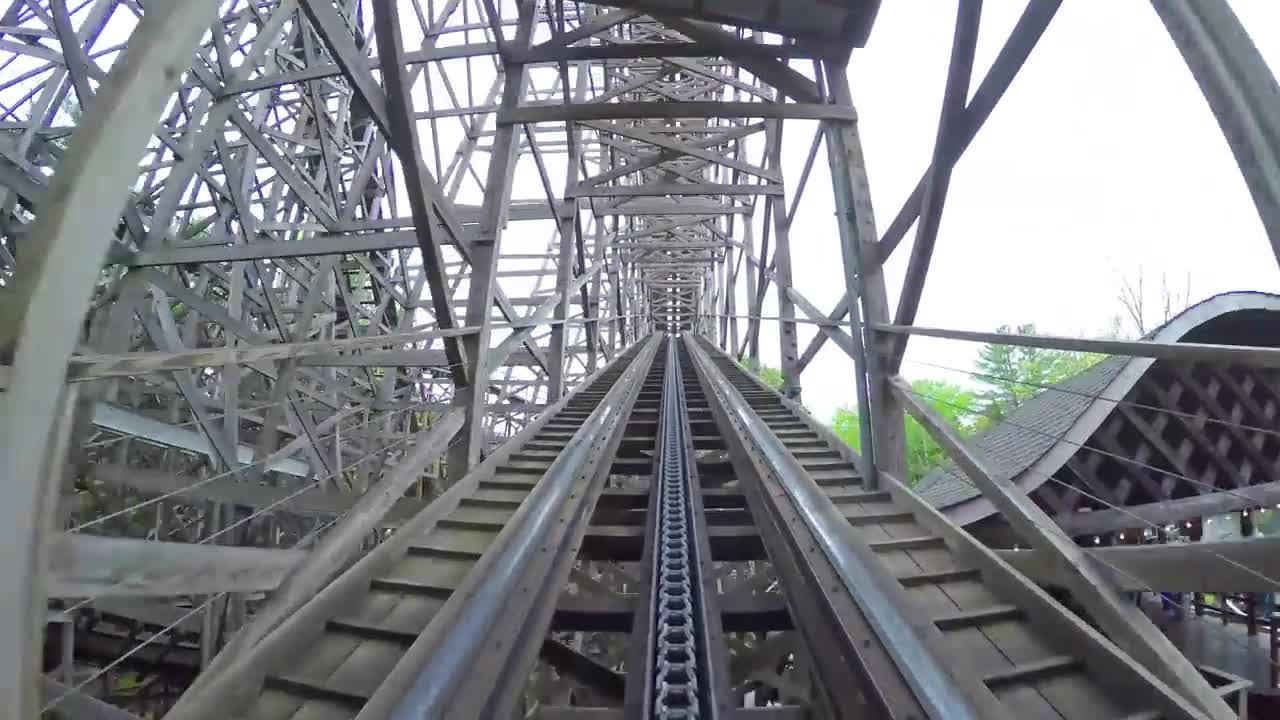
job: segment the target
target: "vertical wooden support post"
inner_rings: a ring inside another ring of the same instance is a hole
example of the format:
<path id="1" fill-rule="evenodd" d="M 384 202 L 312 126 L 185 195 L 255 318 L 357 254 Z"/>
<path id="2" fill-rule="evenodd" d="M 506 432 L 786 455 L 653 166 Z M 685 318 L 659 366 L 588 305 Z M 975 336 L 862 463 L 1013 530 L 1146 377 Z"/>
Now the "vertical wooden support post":
<path id="1" fill-rule="evenodd" d="M 551 342 L 548 373 L 549 377 L 548 403 L 555 403 L 563 396 L 567 341 L 571 335 L 565 321 L 569 318 L 571 304 L 568 290 L 575 258 L 575 234 L 577 230 L 577 200 L 573 193 L 578 180 L 581 151 L 581 133 L 571 119 L 564 123 L 567 141 L 566 173 L 563 199 L 557 209 L 559 243 L 557 257 L 556 293 L 557 303 L 554 313 L 555 322 L 551 327 Z M 578 63 L 572 101 L 579 104 L 585 97 L 589 67 L 587 63 Z M 568 101 L 570 89 L 564 88 L 564 98 Z M 584 315 L 589 314 L 589 308 L 583 307 Z M 566 70 L 562 76 L 568 82 L 568 74 Z M 588 338 L 587 346 L 592 348 L 593 344 Z M 588 325 L 586 333 L 592 332 Z"/>
<path id="2" fill-rule="evenodd" d="M 557 268 L 555 292 L 557 302 L 553 316 L 554 322 L 551 327 L 551 336 L 548 373 L 548 403 L 555 403 L 563 396 L 566 353 L 566 345 L 570 336 L 566 321 L 569 313 L 570 299 L 568 291 L 575 252 L 573 237 L 576 201 L 567 198 L 559 207 L 559 241 L 557 249 Z"/>
<path id="3" fill-rule="evenodd" d="M 472 248 L 471 271 L 464 326 L 476 328 L 478 332 L 464 336 L 465 359 L 468 366 L 469 386 L 455 390 L 454 404 L 464 406 L 466 414 L 458 443 L 450 448 L 448 472 L 452 481 L 460 478 L 479 460 L 486 444 L 485 426 L 486 396 L 491 368 L 487 367 L 492 326 L 492 308 L 495 294 L 497 266 L 502 229 L 505 223 L 513 169 L 519 148 L 515 138 L 516 124 L 502 124 L 496 129 L 493 139 L 480 221 Z M 500 113 L 511 111 L 518 103 L 525 90 L 525 65 L 507 60 L 503 64 L 504 82 Z M 519 4 L 519 17 L 513 47 L 526 50 L 532 35 L 535 3 L 527 1 Z"/>
<path id="4" fill-rule="evenodd" d="M 1280 627 L 1277 626 L 1277 614 L 1274 608 L 1269 620 L 1270 656 L 1270 684 L 1273 688 L 1280 687 Z"/>
<path id="5" fill-rule="evenodd" d="M 608 325 L 608 334 L 607 343 L 610 355 L 619 347 L 619 336 L 624 347 L 627 343 L 625 339 L 627 307 L 625 301 L 625 295 L 622 288 L 623 277 L 618 271 L 618 267 L 621 262 L 619 251 L 613 250 L 610 254 L 607 270 L 610 280 L 610 284 L 613 289 L 613 299 L 610 303 L 612 318 Z M 601 244 L 600 256 L 603 258 L 609 249 L 603 249 L 603 218 L 597 218 L 597 242 Z"/>
<path id="6" fill-rule="evenodd" d="M 563 395 L 566 354 L 566 345 L 570 334 L 565 322 L 569 313 L 570 300 L 568 291 L 575 254 L 573 235 L 576 218 L 576 200 L 568 198 L 559 206 L 559 240 L 557 250 L 557 267 L 555 292 L 557 302 L 553 317 L 555 322 L 551 327 L 551 336 L 548 373 L 548 404 L 556 403 Z M 571 142 L 570 151 L 569 176 L 576 176 L 573 146 Z"/>
<path id="7" fill-rule="evenodd" d="M 731 253 L 730 249 L 726 247 L 726 251 L 717 267 L 717 277 L 719 278 L 721 295 L 716 305 L 716 313 L 720 315 L 717 319 L 718 337 L 718 347 L 725 352 L 727 348 L 729 314 L 728 305 L 728 299 L 730 295 L 729 285 L 730 279 L 728 270 Z"/>
<path id="8" fill-rule="evenodd" d="M 798 369 L 799 353 L 795 319 L 795 305 L 789 294 L 793 281 L 786 202 L 783 195 L 770 195 L 767 201 L 770 205 L 776 246 L 774 256 L 776 294 L 778 299 L 780 360 L 784 394 L 799 402 L 801 396 Z M 782 120 L 768 121 L 766 129 L 768 150 L 767 166 L 781 173 Z M 761 258 L 761 264 L 767 263 L 767 259 Z"/>
<path id="9" fill-rule="evenodd" d="M 726 248 L 726 262 L 728 269 L 728 280 L 726 289 L 725 310 L 729 339 L 729 351 L 732 356 L 737 357 L 740 351 L 739 330 L 737 319 L 737 279 L 738 275 L 734 261 L 734 254 L 735 248 L 731 245 Z M 745 226 L 749 227 L 750 223 L 746 221 Z M 740 250 L 738 257 L 743 257 Z"/>
<path id="10" fill-rule="evenodd" d="M 749 267 L 745 267 L 747 278 L 747 289 L 746 306 L 749 311 L 756 307 L 759 291 L 756 274 Z M 751 333 L 751 322 L 749 318 L 747 322 L 746 354 L 749 360 L 758 362 L 759 357 L 758 334 Z M 744 250 L 748 257 L 755 254 L 754 231 L 753 218 L 749 216 L 744 219 Z M 762 264 L 766 261 L 761 259 Z"/>
<path id="11" fill-rule="evenodd" d="M 600 328 L 602 287 L 605 274 L 605 247 L 601 222 L 597 219 L 593 219 L 594 238 L 592 249 L 592 266 L 600 268 L 594 275 L 590 283 L 590 296 L 589 307 L 584 309 L 585 323 L 585 330 L 588 338 L 592 340 L 587 346 L 587 366 L 586 373 L 589 375 L 595 372 L 599 365 L 599 357 L 602 353 L 607 361 L 612 355 L 612 346 L 605 348 L 600 346 Z"/>
<path id="12" fill-rule="evenodd" d="M 858 392 L 860 430 L 865 480 L 869 490 L 877 486 L 876 473 L 882 469 L 898 477 L 907 478 L 903 407 L 889 387 L 888 377 L 881 366 L 882 348 L 876 344 L 874 336 L 866 331 L 864 323 L 883 323 L 889 319 L 888 303 L 865 164 L 856 123 L 827 121 L 825 138 L 833 183 L 848 297 L 857 301 L 850 303 L 850 334 L 855 344 L 855 386 Z M 835 104 L 853 107 L 844 66 L 826 61 L 824 65 L 829 94 Z"/>

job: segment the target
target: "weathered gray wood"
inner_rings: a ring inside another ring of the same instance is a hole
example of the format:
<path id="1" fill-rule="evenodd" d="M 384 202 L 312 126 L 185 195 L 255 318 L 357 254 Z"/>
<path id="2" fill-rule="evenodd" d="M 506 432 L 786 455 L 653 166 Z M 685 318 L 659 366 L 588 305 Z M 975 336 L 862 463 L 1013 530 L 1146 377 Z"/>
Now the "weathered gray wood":
<path id="1" fill-rule="evenodd" d="M 1152 4 L 1197 81 L 1226 138 L 1249 189 L 1263 226 L 1280 262 L 1280 88 L 1265 59 L 1225 0 L 1158 0 Z"/>
<path id="2" fill-rule="evenodd" d="M 308 553 L 298 551 L 153 541 L 82 534 L 60 533 L 49 541 L 48 572 L 48 595 L 53 598 L 144 596 L 167 596 L 272 590 Z"/>
<path id="3" fill-rule="evenodd" d="M 318 63 L 293 72 L 270 73 L 256 78 L 227 83 L 221 90 L 222 96 L 247 93 L 293 84 L 336 77 L 343 75 L 343 69 L 335 63 Z M 495 43 L 481 42 L 439 47 L 429 47 L 406 53 L 404 60 L 410 64 L 423 64 L 436 61 L 490 55 L 497 51 Z M 366 59 L 369 69 L 381 68 L 381 57 L 374 56 Z"/>
<path id="4" fill-rule="evenodd" d="M 1119 413 L 1133 428 L 1137 430 L 1144 440 L 1157 450 L 1167 463 L 1180 474 L 1187 477 L 1194 477 L 1195 473 L 1189 466 L 1185 457 L 1179 451 L 1168 444 L 1162 435 L 1153 424 L 1148 423 L 1136 409 L 1127 404 L 1120 404 L 1116 408 Z M 1161 430 L 1170 419 L 1162 416 L 1155 420 Z"/>
<path id="5" fill-rule="evenodd" d="M 1118 589 L 1127 592 L 1144 591 L 1175 592 L 1280 592 L 1280 536 L 1238 541 L 1159 544 L 1092 548 L 1085 551 L 1086 556 L 1096 559 L 1099 571 Z M 1036 550 L 1002 550 L 998 553 L 1008 563 L 1039 582 L 1065 586 L 1067 579 L 1050 556 Z"/>
<path id="6" fill-rule="evenodd" d="M 830 584 L 834 595 L 855 603 L 866 619 L 868 629 L 861 642 L 879 643 L 884 671 L 900 673 L 904 686 L 892 692 L 896 697 L 911 696 L 928 715 L 944 717 L 944 707 L 956 718 L 994 718 L 1013 717 L 976 677 L 961 670 L 953 646 L 947 644 L 938 626 L 906 593 L 902 585 L 876 557 L 876 552 L 866 540 L 857 536 L 849 522 L 775 432 L 771 430 L 696 341 L 685 346 L 701 369 L 700 374 L 709 396 L 717 397 L 730 430 L 739 436 L 761 478 L 773 478 L 759 491 L 768 493 L 771 502 L 784 503 L 780 512 L 795 519 L 790 522 L 807 530 L 813 551 L 828 559 L 834 572 L 822 582 Z"/>
<path id="7" fill-rule="evenodd" d="M 781 170 L 776 167 L 764 168 L 709 150 L 701 148 L 696 144 L 665 137 L 659 134 L 618 122 L 590 121 L 583 123 L 588 127 L 648 144 L 670 152 L 697 158 L 706 162 L 724 166 L 772 182 L 780 183 L 782 179 Z M 598 183 L 592 182 L 592 186 L 598 187 Z M 590 104 L 578 107 L 592 107 Z"/>
<path id="8" fill-rule="evenodd" d="M 891 384 L 909 413 L 920 422 L 943 449 L 1003 515 L 1007 522 L 1035 549 L 1052 558 L 1066 587 L 1115 643 L 1210 717 L 1227 720 L 1233 716 L 1230 709 L 1201 675 L 1139 608 L 1119 595 L 1118 591 L 1101 571 L 1096 560 L 1088 556 L 1024 493 L 1009 481 L 1000 479 L 988 470 L 984 459 L 961 439 L 957 432 L 931 408 L 914 395 L 909 384 L 900 377 L 894 377 Z"/>
<path id="9" fill-rule="evenodd" d="M 1122 509 L 1097 510 L 1053 518 L 1070 535 L 1100 534 L 1130 528 L 1140 528 L 1150 524 L 1161 525 L 1228 512 L 1240 511 L 1255 506 L 1271 506 L 1280 504 L 1280 482 L 1255 485 L 1234 489 L 1229 492 L 1213 492 L 1174 500 L 1130 506 Z"/>
<path id="10" fill-rule="evenodd" d="M 365 336 L 332 340 L 283 343 L 256 346 L 242 345 L 230 347 L 193 349 L 174 352 L 142 352 L 117 355 L 77 355 L 71 359 L 68 369 L 69 378 L 82 380 L 141 375 L 154 372 L 220 366 L 233 364 L 242 365 L 299 358 L 312 358 L 317 365 L 327 355 L 337 356 L 338 352 L 379 348 L 389 345 L 406 344 L 447 337 L 456 337 L 469 334 L 471 329 L 455 329 L 422 330 L 373 336 Z M 352 355 L 352 362 L 359 361 L 359 356 Z M 335 358 L 335 364 L 342 362 Z"/>
<path id="11" fill-rule="evenodd" d="M 579 185 L 570 189 L 570 196 L 579 197 L 619 197 L 701 195 L 778 195 L 783 193 L 782 185 L 773 185 L 710 183 L 654 183 L 634 186 L 609 186 Z"/>
<path id="12" fill-rule="evenodd" d="M 153 469 L 129 467 L 112 464 L 95 464 L 89 468 L 91 479 L 120 487 L 127 487 L 147 495 L 170 495 L 175 501 L 194 502 L 214 501 L 252 508 L 270 508 L 284 512 L 302 515 L 338 515 L 349 511 L 361 496 L 324 491 L 319 488 L 301 491 L 243 482 L 231 477 L 205 482 L 197 477 Z M 409 498 L 400 498 L 382 520 L 385 527 L 396 527 L 427 506 L 425 501 Z"/>
<path id="13" fill-rule="evenodd" d="M 711 43 L 631 41 L 633 42 L 586 45 L 561 48 L 548 48 L 510 51 L 508 55 L 510 62 L 534 64 L 558 61 L 650 59 L 661 58 L 700 58 L 712 56 L 728 49 Z M 735 48 L 734 53 L 740 56 L 749 54 L 768 59 L 815 57 L 818 53 L 808 45 L 782 44 L 751 44 Z"/>
<path id="14" fill-rule="evenodd" d="M 625 675 L 617 672 L 594 659 L 555 639 L 548 637 L 543 642 L 540 658 L 561 673 L 575 677 L 581 682 L 606 697 L 621 701 L 626 681 Z"/>
<path id="15" fill-rule="evenodd" d="M 475 491 L 481 481 L 492 478 L 498 466 L 506 462 L 521 445 L 540 431 L 576 394 L 576 390 L 550 408 L 458 481 L 398 531 L 317 593 L 235 662 L 226 664 L 224 671 L 203 674 L 183 695 L 166 716 L 172 720 L 209 720 L 225 717 L 228 698 L 244 699 L 257 691 L 267 670 L 305 651 L 307 643 L 317 629 L 340 609 L 350 603 L 354 595 L 367 590 L 370 580 L 387 569 L 402 556 L 415 537 L 423 537 L 458 507 L 462 500 Z M 584 379 L 579 389 L 598 376 L 599 372 Z"/>
<path id="16" fill-rule="evenodd" d="M 498 111 L 498 121 L 500 125 L 565 121 L 649 119 L 722 118 L 819 119 L 857 120 L 853 107 L 806 103 L 758 103 L 723 101 L 678 101 L 666 103 L 637 102 L 593 103 L 566 106 L 561 104 L 527 105 Z"/>
<path id="17" fill-rule="evenodd" d="M 559 31 L 549 40 L 530 47 L 530 51 L 537 50 L 567 47 L 578 41 L 606 31 L 620 24 L 635 18 L 639 13 L 633 10 L 613 10 L 606 13 L 593 16 L 580 17 L 578 26 L 570 30 Z"/>
<path id="18" fill-rule="evenodd" d="M 1231 442 L 1225 438 L 1211 439 L 1205 431 L 1210 417 L 1203 407 L 1199 407 L 1196 413 L 1173 413 L 1168 415 L 1183 428 L 1187 435 L 1199 448 L 1210 461 L 1213 467 L 1222 472 L 1236 488 L 1246 487 L 1249 483 L 1243 475 L 1239 466 L 1225 457 L 1224 444 Z M 1166 389 L 1147 377 L 1140 380 L 1140 385 L 1153 393 L 1164 407 L 1174 408 L 1179 407 L 1179 399 L 1188 389 L 1182 382 L 1175 380 L 1170 388 Z M 1203 472 L 1204 480 L 1211 481 L 1215 477 L 1209 472 Z M 1209 490 L 1203 485 L 1193 485 L 1198 492 Z"/>
<path id="19" fill-rule="evenodd" d="M 1125 463 L 1125 477 L 1136 481 L 1136 486 L 1154 499 L 1167 499 L 1169 495 L 1162 485 L 1163 473 L 1159 472 L 1151 461 L 1153 446 L 1145 442 L 1127 446 L 1121 442 L 1119 435 L 1124 424 L 1123 419 L 1113 416 L 1106 421 L 1095 431 L 1091 440 L 1103 451 L 1115 457 L 1128 458 L 1133 462 Z M 1128 496 L 1132 491 L 1132 487 L 1121 499 L 1120 505 L 1127 504 Z M 1059 515 L 1065 510 L 1062 508 L 1054 508 Z"/>
<path id="20" fill-rule="evenodd" d="M 1093 667 L 1100 683 L 1117 693 L 1133 693 L 1151 699 L 1153 706 L 1161 707 L 1168 717 L 1203 718 L 1196 709 L 1073 612 L 1065 608 L 1042 589 L 1003 560 L 998 553 L 981 542 L 891 474 L 882 472 L 883 487 L 895 501 L 914 513 L 915 519 L 930 533 L 944 540 L 948 548 L 954 550 L 963 567 L 968 566 L 980 569 L 982 581 L 999 594 L 1014 598 L 1030 619 L 1045 630 L 1046 634 L 1067 646 L 1076 648 L 1087 665 Z M 817 421 L 799 404 L 784 398 L 783 402 L 847 462 L 858 463 L 859 456 L 824 423 Z"/>
<path id="21" fill-rule="evenodd" d="M 780 322 L 778 326 L 780 355 L 779 360 L 784 382 L 783 393 L 789 397 L 800 399 L 800 369 L 797 364 L 799 351 L 795 316 L 796 304 L 789 293 L 793 285 L 790 233 L 790 223 L 787 218 L 785 195 L 777 194 L 764 199 L 772 216 L 775 241 L 775 250 L 773 256 L 773 268 L 778 286 L 787 290 L 778 294 L 777 300 Z M 782 164 L 783 123 L 771 121 L 767 123 L 765 157 L 770 167 L 781 174 Z"/>
<path id="22" fill-rule="evenodd" d="M 454 402 L 466 410 L 461 442 L 449 453 L 449 471 L 456 480 L 479 462 L 484 444 L 483 411 L 485 395 L 479 384 L 488 378 L 492 322 L 490 308 L 495 299 L 501 297 L 501 289 L 495 278 L 500 255 L 501 240 L 510 198 L 513 170 L 518 158 L 519 147 L 514 138 L 515 126 L 505 124 L 495 131 L 489 164 L 480 224 L 471 248 L 471 267 L 464 325 L 479 328 L 479 333 L 467 337 L 464 342 L 468 377 L 474 380 L 469 386 L 455 389 Z M 518 105 L 526 87 L 526 66 L 507 62 L 504 67 L 501 107 L 510 110 Z M 524 50 L 530 45 L 534 20 L 534 7 L 520 5 L 515 41 L 506 45 L 508 49 Z"/>
<path id="23" fill-rule="evenodd" d="M 252 623 L 240 631 L 218 657 L 218 668 L 222 669 L 233 663 L 296 610 L 316 595 L 334 575 L 347 566 L 360 547 L 368 533 L 381 524 L 383 519 L 414 482 L 418 481 L 427 465 L 440 458 L 463 424 L 463 409 L 456 408 L 443 416 L 430 430 L 422 434 L 386 476 L 367 491 L 320 541 L 303 562 L 294 567 L 279 589 L 256 614 Z"/>
<path id="24" fill-rule="evenodd" d="M 889 306 L 882 264 L 871 249 L 877 235 L 865 158 L 856 123 L 848 122 L 825 122 L 828 162 L 832 177 L 834 198 L 841 221 L 838 229 L 847 298 L 853 298 L 858 310 L 851 315 L 849 342 L 841 342 L 840 333 L 824 331 L 821 335 L 833 339 L 853 358 L 859 377 L 855 379 L 855 396 L 869 396 L 865 406 L 873 410 L 861 416 L 859 432 L 872 440 L 866 447 L 867 482 L 872 487 L 878 485 L 878 470 L 906 475 L 906 456 L 903 411 L 887 384 L 880 347 L 863 327 L 864 322 L 889 321 Z M 835 103 L 852 105 L 853 101 L 844 64 L 828 62 L 823 65 L 829 78 L 829 90 Z M 815 322 L 827 320 L 816 307 L 808 309 L 801 308 Z M 802 356 L 796 363 L 799 372 L 803 372 L 807 360 Z M 852 334 L 861 334 L 860 342 L 853 342 Z"/>
<path id="25" fill-rule="evenodd" d="M 144 438 L 155 443 L 214 457 L 214 452 L 207 438 L 196 431 L 181 427 L 175 427 L 163 422 L 117 406 L 99 402 L 94 405 L 92 420 L 94 424 L 128 435 Z M 291 449 L 286 453 L 278 452 L 261 460 L 268 469 L 297 477 L 306 477 L 310 472 L 306 463 L 287 457 L 295 451 Z M 239 463 L 247 464 L 255 461 L 254 450 L 243 444 L 238 444 L 235 449 L 235 455 Z"/>
<path id="26" fill-rule="evenodd" d="M 467 717 L 466 708 L 490 707 L 502 718 L 508 713 L 524 682 L 498 676 L 504 667 L 515 667 L 518 678 L 532 670 L 544 630 L 528 631 L 549 625 L 557 598 L 544 596 L 550 587 L 557 594 L 568 580 L 575 554 L 547 549 L 577 547 L 590 517 L 582 508 L 593 505 L 603 485 L 591 480 L 607 470 L 622 437 L 627 418 L 659 346 L 658 338 L 650 335 L 617 380 L 599 389 L 607 392 L 528 497 L 495 538 L 464 580 L 361 710 L 370 717 L 397 716 L 411 708 L 428 716 Z M 503 589 L 492 580 L 512 572 L 519 578 L 513 585 L 527 589 L 504 597 Z M 438 672 L 441 683 L 425 690 L 419 678 Z M 473 672 L 442 658 L 470 658 Z M 512 649 L 498 656 L 482 651 L 498 643 Z M 464 631 L 466 627 L 480 628 L 475 634 Z M 552 502 L 545 510 L 538 504 Z M 511 564 L 524 557 L 523 565 Z"/>
<path id="27" fill-rule="evenodd" d="M 385 59 L 382 75 L 387 95 L 387 123 L 388 141 L 401 161 L 408 200 L 414 221 L 426 281 L 435 318 L 440 328 L 453 328 L 457 321 L 445 271 L 442 244 L 447 233 L 433 211 L 432 197 L 429 189 L 430 175 L 424 160 L 413 115 L 412 80 L 405 67 L 405 51 L 399 23 L 401 17 L 395 0 L 379 0 L 375 2 L 374 23 L 378 46 Z M 472 380 L 467 375 L 460 341 L 455 337 L 443 340 L 449 371 L 456 385 L 465 385 Z M 348 37 L 344 27 L 340 34 Z M 338 63 L 347 66 L 340 58 Z"/>
<path id="28" fill-rule="evenodd" d="M 1001 99 L 1058 10 L 1062 0 L 1031 0 L 966 106 L 963 135 L 957 138 L 961 154 L 967 148 Z M 927 184 L 934 171 L 931 166 L 925 172 L 880 239 L 875 244 L 874 222 L 870 224 L 868 236 L 864 240 L 874 268 L 885 262 L 913 225 L 920 214 Z M 816 335 L 801 356 L 800 367 L 806 367 L 828 339 L 827 334 Z M 849 312 L 849 299 L 856 295 L 849 290 L 828 316 L 831 322 L 840 322 Z M 847 84 L 842 77 L 833 90 L 847 94 Z M 870 209 L 869 204 L 857 213 L 860 223 Z M 866 168 L 859 168 L 864 180 Z"/>
<path id="29" fill-rule="evenodd" d="M 816 83 L 778 59 L 753 54 L 759 49 L 751 41 L 739 38 L 715 24 L 701 21 L 659 16 L 664 22 L 694 41 L 727 46 L 731 55 L 735 54 L 742 67 L 795 100 L 806 102 L 819 102 L 821 97 Z"/>
<path id="30" fill-rule="evenodd" d="M 143 720 L 137 716 L 84 693 L 47 676 L 41 676 L 41 692 L 42 700 L 45 705 L 53 703 L 57 713 L 71 720 Z"/>
<path id="31" fill-rule="evenodd" d="M 156 628 L 171 628 L 179 633 L 199 634 L 203 619 L 198 615 L 192 615 L 189 609 L 175 604 L 165 598 L 153 599 L 125 597 L 95 598 L 90 606 L 93 611 L 126 619 Z"/>
<path id="32" fill-rule="evenodd" d="M 1166 365 L 1166 369 L 1170 370 L 1197 399 L 1210 417 L 1221 422 L 1217 425 L 1219 430 L 1225 430 L 1234 441 L 1235 448 L 1243 453 L 1250 462 L 1250 473 L 1263 473 L 1265 481 L 1280 481 L 1271 469 L 1274 461 L 1266 458 L 1254 443 L 1253 438 L 1246 435 L 1240 424 L 1242 417 L 1236 415 L 1222 404 L 1217 394 L 1196 379 L 1188 366 L 1171 363 Z M 1242 463 L 1240 486 L 1248 486 L 1251 475 L 1244 475 L 1244 468 Z M 1217 382 L 1219 389 L 1222 385 L 1213 372 L 1210 382 Z M 1265 418 L 1260 418 L 1254 422 L 1265 422 Z"/>
<path id="33" fill-rule="evenodd" d="M 46 196 L 46 202 L 33 225 L 21 266 L 0 304 L 0 346 L 13 349 L 13 383 L 0 399 L 0 474 L 7 478 L 5 503 L 0 511 L 0 565 L 7 577 L 24 581 L 0 583 L 0 689 L 0 717 L 25 718 L 38 716 L 38 660 L 44 608 L 42 535 L 56 496 L 45 487 L 48 478 L 61 475 L 66 431 L 60 427 L 63 378 L 110 239 L 104 228 L 114 227 L 136 178 L 139 159 L 195 45 L 215 14 L 215 6 L 199 0 L 177 0 L 148 7 L 126 56 L 116 63 L 91 105 Z"/>
<path id="34" fill-rule="evenodd" d="M 936 138 L 913 243 L 894 318 L 895 324 L 908 326 L 914 323 L 940 227 L 941 218 L 954 166 L 965 149 L 963 126 L 967 117 L 966 104 L 974 60 L 981 13 L 981 2 L 966 2 L 962 0 L 959 5 Z M 893 337 L 884 356 L 885 372 L 897 374 L 910 336 Z"/>

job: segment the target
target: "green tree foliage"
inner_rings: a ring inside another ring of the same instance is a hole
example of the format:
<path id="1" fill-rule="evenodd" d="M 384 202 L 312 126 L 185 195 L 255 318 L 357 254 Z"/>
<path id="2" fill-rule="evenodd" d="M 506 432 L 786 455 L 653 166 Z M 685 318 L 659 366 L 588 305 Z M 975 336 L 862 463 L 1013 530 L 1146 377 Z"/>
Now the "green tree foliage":
<path id="1" fill-rule="evenodd" d="M 749 358 L 742 361 L 741 365 L 750 372 L 754 374 L 758 377 L 768 386 L 774 390 L 780 392 L 784 384 L 784 379 L 781 371 L 775 368 L 761 364 L 756 360 Z"/>
<path id="2" fill-rule="evenodd" d="M 976 380 L 984 387 L 977 395 L 985 423 L 998 423 L 1029 398 L 1041 392 L 1042 386 L 1054 384 L 1084 371 L 1102 359 L 1102 355 L 995 344 L 986 344 L 980 350 L 976 364 Z M 1036 334 L 1035 324 L 1022 324 L 1011 330 L 1008 325 L 997 328 L 997 333 Z"/>
<path id="3" fill-rule="evenodd" d="M 936 412 L 963 435 L 967 436 L 979 429 L 978 419 L 969 409 L 976 406 L 976 398 L 972 392 L 958 385 L 939 380 L 920 379 L 912 382 L 913 391 L 920 399 L 931 406 Z M 909 475 L 908 482 L 912 486 L 944 459 L 943 451 L 932 438 L 926 429 L 913 418 L 906 417 L 905 436 Z M 846 407 L 837 410 L 831 424 L 833 432 L 854 449 L 860 451 L 859 417 L 857 407 Z"/>

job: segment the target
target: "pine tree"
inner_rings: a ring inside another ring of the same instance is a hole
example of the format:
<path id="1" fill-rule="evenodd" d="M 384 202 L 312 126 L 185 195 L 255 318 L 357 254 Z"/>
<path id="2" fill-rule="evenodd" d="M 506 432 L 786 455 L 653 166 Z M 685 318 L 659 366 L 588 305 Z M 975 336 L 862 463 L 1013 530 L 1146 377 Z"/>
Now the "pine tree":
<path id="1" fill-rule="evenodd" d="M 1074 352 L 991 343 L 981 347 L 976 364 L 977 374 L 975 379 L 985 387 L 977 396 L 987 423 L 995 423 L 1004 419 L 1027 400 L 1042 391 L 1045 386 L 1054 384 L 1078 374 L 1098 362 L 1103 356 L 1090 353 Z M 1037 330 L 1034 324 L 1022 324 L 1012 330 L 1006 325 L 996 329 L 999 334 L 1035 335 Z"/>

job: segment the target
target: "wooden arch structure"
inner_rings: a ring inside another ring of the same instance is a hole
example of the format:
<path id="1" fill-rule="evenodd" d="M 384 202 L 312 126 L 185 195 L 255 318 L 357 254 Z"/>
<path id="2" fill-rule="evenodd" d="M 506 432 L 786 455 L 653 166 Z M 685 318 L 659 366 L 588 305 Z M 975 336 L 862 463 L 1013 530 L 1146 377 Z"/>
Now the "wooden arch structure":
<path id="1" fill-rule="evenodd" d="M 1163 524 L 1280 501 L 1280 439 L 1275 430 L 1280 412 L 1280 368 L 1110 356 L 1076 376 L 1038 392 L 1000 422 L 973 440 L 998 472 L 1028 494 L 1071 535 L 1104 533 L 1142 526 L 1144 521 Z M 1190 308 L 1147 336 L 1151 341 L 1280 347 L 1280 296 L 1253 292 L 1220 293 Z M 950 464 L 927 475 L 918 487 L 921 494 L 962 525 L 984 527 L 1002 524 L 993 505 Z"/>

